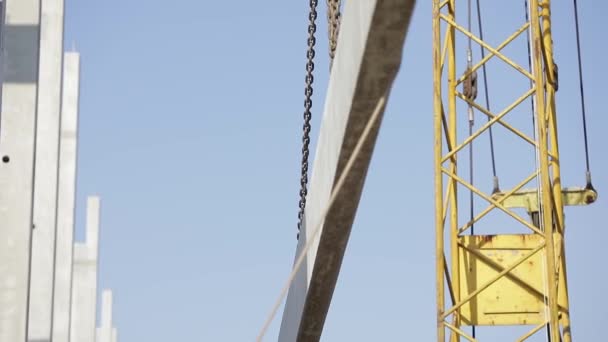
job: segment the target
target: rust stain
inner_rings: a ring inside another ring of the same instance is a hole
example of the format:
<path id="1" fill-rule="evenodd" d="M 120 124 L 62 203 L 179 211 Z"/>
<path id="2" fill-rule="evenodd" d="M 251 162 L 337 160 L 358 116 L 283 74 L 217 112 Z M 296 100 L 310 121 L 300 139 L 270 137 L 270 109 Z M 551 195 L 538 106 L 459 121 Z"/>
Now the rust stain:
<path id="1" fill-rule="evenodd" d="M 483 235 L 482 237 L 481 235 L 482 241 L 487 242 L 492 242 L 492 240 L 497 236 L 495 235 Z"/>
<path id="2" fill-rule="evenodd" d="M 525 241 L 528 240 L 533 239 L 535 234 L 524 234 L 520 235 L 523 242 L 527 242 Z"/>

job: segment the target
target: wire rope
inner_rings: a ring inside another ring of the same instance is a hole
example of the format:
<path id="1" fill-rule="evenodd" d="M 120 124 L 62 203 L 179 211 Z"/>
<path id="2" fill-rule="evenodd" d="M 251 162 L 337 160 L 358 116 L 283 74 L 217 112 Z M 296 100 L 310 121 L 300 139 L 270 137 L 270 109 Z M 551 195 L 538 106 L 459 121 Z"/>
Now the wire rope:
<path id="1" fill-rule="evenodd" d="M 584 140 L 585 157 L 586 165 L 586 175 L 587 187 L 592 188 L 591 181 L 590 163 L 588 143 L 587 125 L 586 114 L 585 102 L 584 87 L 582 67 L 582 62 L 580 40 L 580 31 L 579 26 L 578 7 L 577 0 L 573 0 L 574 13 L 575 21 L 576 39 L 577 51 L 578 67 L 579 77 L 579 84 L 581 103 L 581 110 L 583 130 Z"/>
<path id="2" fill-rule="evenodd" d="M 496 159 L 495 154 L 494 141 L 493 130 L 490 125 L 489 130 L 490 149 L 493 177 L 493 192 L 495 193 L 499 192 L 499 180 L 497 172 Z M 489 89 L 487 77 L 487 73 L 486 62 L 482 66 L 482 73 L 483 77 L 485 101 L 487 110 L 491 112 L 491 106 L 489 96 Z M 479 38 L 483 41 L 484 39 L 482 19 L 482 13 L 481 9 L 480 0 L 476 0 L 476 4 L 478 24 Z M 480 45 L 481 60 L 485 59 L 485 52 L 484 47 Z M 491 120 L 488 116 L 487 120 L 490 121 Z"/>

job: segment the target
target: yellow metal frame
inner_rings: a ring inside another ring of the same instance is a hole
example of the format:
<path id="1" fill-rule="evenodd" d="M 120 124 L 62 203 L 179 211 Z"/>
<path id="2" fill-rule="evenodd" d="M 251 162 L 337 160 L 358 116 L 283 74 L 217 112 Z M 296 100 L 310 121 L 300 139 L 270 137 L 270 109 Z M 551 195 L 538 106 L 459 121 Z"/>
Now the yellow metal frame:
<path id="1" fill-rule="evenodd" d="M 457 0 L 433 0 L 434 129 L 436 251 L 437 322 L 437 341 L 478 341 L 461 328 L 468 325 L 530 325 L 529 332 L 517 340 L 522 342 L 548 326 L 552 341 L 571 342 L 569 307 L 564 246 L 564 205 L 584 205 L 594 201 L 598 194 L 588 189 L 573 189 L 562 191 L 555 105 L 555 81 L 551 27 L 550 0 L 530 0 L 530 21 L 515 29 L 514 33 L 494 48 L 457 23 L 455 11 Z M 513 134 L 513 139 L 520 139 L 535 147 L 539 158 L 535 171 L 510 190 L 494 194 L 488 194 L 465 181 L 457 172 L 458 153 L 491 127 L 501 125 Z M 498 58 L 529 79 L 531 87 L 499 113 L 494 113 L 473 100 L 468 99 L 457 89 L 471 73 L 479 69 L 492 58 Z M 495 235 L 463 236 L 468 229 L 490 212 L 499 210 L 510 216 L 514 224 L 528 229 L 529 234 L 502 235 L 498 227 Z M 487 56 L 459 76 L 456 69 L 456 33 L 469 38 L 488 52 Z M 457 103 L 460 99 L 490 119 L 460 143 L 457 137 Z M 530 97 L 535 103 L 535 137 L 530 137 L 503 120 L 515 108 Z M 463 186 L 488 202 L 489 206 L 469 222 L 460 225 L 457 189 Z M 523 67 L 501 52 L 521 34 L 530 34 L 532 70 Z M 490 313 L 506 302 L 498 303 L 500 295 L 506 300 L 521 300 L 516 303 L 537 312 L 541 306 L 544 313 L 531 314 L 527 312 L 504 315 Z M 513 252 L 510 258 L 495 257 L 502 254 L 483 254 L 491 243 Z M 525 208 L 538 215 L 540 224 L 535 224 L 513 211 L 514 208 Z M 532 191 L 520 189 L 535 179 L 541 187 Z M 488 301 L 488 291 L 494 291 L 501 294 Z M 484 310 L 491 314 L 476 318 Z"/>
<path id="2" fill-rule="evenodd" d="M 500 201 L 507 208 L 521 208 L 526 209 L 529 213 L 540 212 L 537 189 L 528 189 L 526 190 L 518 191 L 508 195 L 501 192 L 492 195 L 492 198 L 496 201 Z M 581 206 L 588 205 L 595 202 L 597 198 L 597 193 L 594 189 L 584 188 L 564 188 L 562 191 L 562 202 L 564 206 Z"/>

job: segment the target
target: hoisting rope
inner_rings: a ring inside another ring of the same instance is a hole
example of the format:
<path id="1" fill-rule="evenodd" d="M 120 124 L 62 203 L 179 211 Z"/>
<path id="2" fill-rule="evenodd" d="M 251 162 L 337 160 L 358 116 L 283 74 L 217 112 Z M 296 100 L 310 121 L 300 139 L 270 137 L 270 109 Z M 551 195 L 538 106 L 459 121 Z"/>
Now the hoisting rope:
<path id="1" fill-rule="evenodd" d="M 527 43 L 526 47 L 527 47 L 528 66 L 528 70 L 531 74 L 532 71 L 531 50 L 531 43 L 530 34 L 526 35 Z M 534 114 L 535 107 L 534 103 L 534 99 L 532 96 L 531 101 L 532 123 L 534 128 L 533 131 L 533 137 L 536 141 L 535 119 Z M 528 0 L 525 0 L 524 3 L 525 21 L 527 24 L 530 20 L 529 15 L 529 7 Z M 533 87 L 533 82 L 534 81 L 530 80 L 530 87 Z M 532 29 L 530 24 L 528 30 L 530 31 Z"/>
<path id="2" fill-rule="evenodd" d="M 586 115 L 584 93 L 584 89 L 582 69 L 582 63 L 580 41 L 579 25 L 578 14 L 578 8 L 577 1 L 575 0 L 573 2 L 575 18 L 576 37 L 577 47 L 578 66 L 579 74 L 579 82 L 581 102 L 582 123 L 583 127 L 584 140 L 584 144 L 586 164 L 586 185 L 588 189 L 593 189 L 591 178 L 589 155 L 587 130 Z"/>
<path id="3" fill-rule="evenodd" d="M 306 70 L 305 85 L 304 118 L 303 128 L 302 147 L 300 190 L 300 195 L 298 219 L 297 230 L 298 228 L 297 238 L 298 240 L 304 219 L 306 202 L 308 180 L 309 154 L 310 135 L 311 127 L 310 123 L 312 114 L 311 115 L 314 75 L 313 77 L 315 51 L 314 47 L 317 39 L 315 38 L 318 0 L 310 0 L 309 4 L 310 8 L 309 13 L 308 37 L 307 42 L 308 44 Z"/>
<path id="4" fill-rule="evenodd" d="M 477 96 L 477 73 L 473 72 L 465 84 L 465 94 L 472 102 Z M 469 144 L 469 182 L 473 187 L 474 183 L 474 166 L 473 140 Z M 468 130 L 469 136 L 472 136 L 474 123 L 474 111 L 472 105 L 468 104 L 468 122 L 469 120 Z M 472 67 L 472 40 L 469 35 L 467 50 L 467 73 Z M 467 27 L 468 31 L 472 33 L 472 17 L 471 13 L 472 11 L 471 0 L 468 0 L 467 4 L 468 12 Z M 473 222 L 474 218 L 474 194 L 472 190 L 469 191 L 470 211 L 470 221 Z M 476 326 L 472 324 L 472 337 L 476 339 Z M 471 224 L 470 235 L 474 235 L 474 224 Z"/>
<path id="5" fill-rule="evenodd" d="M 477 97 L 478 89 L 478 80 L 477 73 L 473 72 L 465 81 L 463 85 L 463 95 L 472 102 Z M 499 192 L 499 181 L 497 172 L 493 134 L 492 126 L 489 126 L 490 151 L 493 179 L 493 193 Z M 487 111 L 491 111 L 489 96 L 489 88 L 487 78 L 486 62 L 482 64 L 482 69 L 484 84 L 484 94 Z M 474 163 L 473 140 L 469 144 L 469 183 L 474 186 Z M 476 0 L 476 4 L 478 29 L 480 39 L 484 40 L 480 1 Z M 469 103 L 468 108 L 468 118 L 469 122 L 468 131 L 470 137 L 473 133 L 474 117 L 474 108 Z M 467 51 L 467 73 L 472 67 L 472 38 L 469 36 Z M 472 190 L 469 192 L 470 220 L 472 223 L 474 219 L 474 194 Z M 471 0 L 468 0 L 468 31 L 472 33 L 472 7 Z M 480 45 L 481 60 L 485 58 L 485 49 Z M 471 223 L 470 235 L 475 235 L 475 225 Z M 476 326 L 472 326 L 472 337 L 476 339 Z M 488 123 L 491 119 L 487 118 Z"/>
<path id="6" fill-rule="evenodd" d="M 499 177 L 498 179 L 495 157 L 494 143 L 492 126 L 489 126 L 489 132 L 490 148 L 493 178 L 493 193 L 497 193 L 500 191 L 499 186 Z M 486 66 L 486 62 L 482 65 L 482 69 L 484 88 L 484 92 L 487 111 L 491 111 L 489 96 L 488 84 Z M 480 0 L 476 0 L 476 4 L 478 23 L 479 38 L 483 41 L 484 40 L 482 20 L 482 14 L 480 6 Z M 485 57 L 485 52 L 484 48 L 480 44 L 481 59 L 483 60 Z M 491 121 L 490 117 L 487 117 L 487 121 Z"/>
<path id="7" fill-rule="evenodd" d="M 469 100 L 473 101 L 477 95 L 477 73 L 473 72 L 470 77 L 465 80 L 463 93 Z M 473 152 L 473 140 L 469 144 L 469 184 L 474 185 L 473 162 L 474 157 Z M 473 133 L 474 119 L 474 111 L 472 105 L 468 104 L 468 131 L 470 137 Z M 471 70 L 472 66 L 472 40 L 469 36 L 468 40 L 467 53 L 467 72 Z M 474 194 L 472 190 L 470 192 L 470 220 L 473 221 L 474 217 Z M 472 32 L 471 23 L 471 0 L 468 0 L 468 31 Z M 474 224 L 471 224 L 470 234 L 474 236 Z M 475 329 L 473 326 L 473 334 Z"/>
<path id="8" fill-rule="evenodd" d="M 493 193 L 499 192 L 499 183 L 497 173 L 496 161 L 493 134 L 492 125 L 489 128 L 490 149 L 493 180 Z M 465 80 L 463 94 L 468 100 L 473 100 L 477 97 L 478 89 L 477 73 L 473 72 L 470 77 Z M 482 70 L 484 82 L 484 94 L 487 111 L 491 111 L 491 107 L 489 97 L 489 88 L 487 78 L 486 64 L 482 64 Z M 479 0 L 476 1 L 478 30 L 480 39 L 484 40 L 481 9 Z M 472 67 L 472 40 L 470 36 L 468 39 L 467 64 L 467 73 Z M 469 119 L 469 135 L 472 135 L 472 128 L 474 124 L 473 108 L 470 104 L 468 107 Z M 471 5 L 470 0 L 468 2 L 468 30 L 472 33 L 471 20 L 472 22 Z M 471 165 L 473 163 L 473 145 L 471 142 L 469 152 Z M 481 60 L 485 58 L 485 49 L 480 45 Z M 472 175 L 473 171 L 471 166 L 471 185 L 472 183 Z M 488 116 L 487 121 L 492 120 Z M 475 230 L 471 229 L 472 233 Z"/>

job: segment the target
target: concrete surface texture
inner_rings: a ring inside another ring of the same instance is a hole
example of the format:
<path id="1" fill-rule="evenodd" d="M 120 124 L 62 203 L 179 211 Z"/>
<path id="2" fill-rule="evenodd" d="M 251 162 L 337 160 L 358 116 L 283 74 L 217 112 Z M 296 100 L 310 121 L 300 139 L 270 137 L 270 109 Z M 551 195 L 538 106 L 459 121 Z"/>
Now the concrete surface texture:
<path id="1" fill-rule="evenodd" d="M 59 171 L 58 188 L 57 221 L 54 292 L 52 342 L 69 342 L 71 303 L 73 255 L 75 200 L 77 161 L 79 101 L 79 83 L 80 55 L 76 52 L 67 52 L 64 57 L 61 131 L 60 136 Z"/>
<path id="2" fill-rule="evenodd" d="M 100 205 L 100 198 L 92 196 L 87 199 L 86 232 L 86 239 L 85 243 L 77 242 L 74 245 L 73 279 L 72 294 L 71 319 L 70 330 L 70 341 L 87 342 L 95 342 L 96 333 L 97 291 L 97 280 L 99 229 Z"/>
<path id="3" fill-rule="evenodd" d="M 28 341 L 51 341 L 53 288 L 56 224 L 59 140 L 60 130 L 62 66 L 63 53 L 64 0 L 43 0 L 41 4 L 40 47 L 38 105 L 36 132 L 36 145 L 33 220 L 35 228 L 32 234 L 32 249 L 28 335 Z"/>
<path id="4" fill-rule="evenodd" d="M 40 18 L 40 0 L 20 0 L 3 3 L 2 51 L 1 70 L 2 83 L 0 127 L 0 211 L 0 222 L 3 226 L 0 230 L 0 341 L 26 341 L 27 336 L 28 306 L 28 298 L 32 225 L 32 214 L 37 94 Z"/>
<path id="5" fill-rule="evenodd" d="M 105 290 L 102 292 L 101 309 L 101 314 L 100 325 L 97 329 L 97 338 L 96 342 L 116 342 L 117 337 L 117 333 L 116 329 L 113 325 L 113 295 L 111 290 Z"/>

